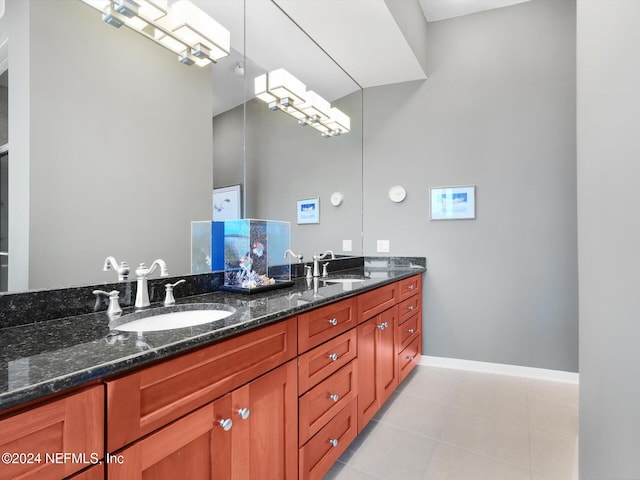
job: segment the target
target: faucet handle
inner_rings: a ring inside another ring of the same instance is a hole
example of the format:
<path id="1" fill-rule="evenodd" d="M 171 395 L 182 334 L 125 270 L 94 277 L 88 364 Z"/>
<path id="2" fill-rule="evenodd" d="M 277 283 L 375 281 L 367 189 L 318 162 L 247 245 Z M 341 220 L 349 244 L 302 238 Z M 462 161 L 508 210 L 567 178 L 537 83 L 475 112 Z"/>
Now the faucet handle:
<path id="1" fill-rule="evenodd" d="M 323 269 L 322 276 L 324 277 L 328 277 L 328 272 L 327 268 L 329 264 L 329 262 L 325 262 L 327 263 L 323 263 Z"/>
<path id="2" fill-rule="evenodd" d="M 173 293 L 173 288 L 180 284 L 184 283 L 186 282 L 185 278 L 180 280 L 172 284 L 165 284 L 166 295 L 165 296 L 164 305 L 167 306 L 174 305 L 175 303 L 175 299 Z"/>
<path id="3" fill-rule="evenodd" d="M 95 295 L 103 295 L 109 297 L 109 305 L 107 311 L 108 316 L 111 318 L 119 316 L 123 312 L 119 304 L 119 291 L 115 290 L 108 292 L 101 290 L 94 290 L 93 293 Z"/>

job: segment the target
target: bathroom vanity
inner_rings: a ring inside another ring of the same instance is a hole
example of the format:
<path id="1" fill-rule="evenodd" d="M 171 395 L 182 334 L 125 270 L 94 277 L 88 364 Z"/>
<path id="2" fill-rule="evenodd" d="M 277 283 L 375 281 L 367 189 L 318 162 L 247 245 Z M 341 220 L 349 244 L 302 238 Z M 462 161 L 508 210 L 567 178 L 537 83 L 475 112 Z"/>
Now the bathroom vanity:
<path id="1" fill-rule="evenodd" d="M 0 452 L 7 452 L 0 467 L 0 478 L 75 479 L 195 478 L 275 479 L 319 479 L 323 476 L 419 361 L 422 341 L 422 267 L 361 270 L 335 279 L 297 279 L 295 287 L 249 297 L 219 292 L 181 299 L 177 302 L 215 302 L 233 305 L 238 313 L 213 327 L 207 325 L 173 331 L 123 334 L 108 330 L 106 314 L 96 313 L 59 321 L 86 326 L 90 332 L 56 350 L 36 352 L 5 362 L 6 376 L 0 398 Z M 3 338 L 45 328 L 43 324 L 4 328 Z M 28 379 L 13 378 L 21 361 L 29 364 Z M 74 364 L 65 371 L 63 357 Z"/>

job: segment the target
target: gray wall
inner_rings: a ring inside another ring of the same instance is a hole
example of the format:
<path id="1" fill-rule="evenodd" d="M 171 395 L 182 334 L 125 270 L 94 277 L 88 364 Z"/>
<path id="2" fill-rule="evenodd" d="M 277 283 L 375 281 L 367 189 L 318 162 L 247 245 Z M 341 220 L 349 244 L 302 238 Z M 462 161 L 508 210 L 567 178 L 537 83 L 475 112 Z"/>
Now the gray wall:
<path id="1" fill-rule="evenodd" d="M 640 145 L 638 137 L 640 66 L 638 62 L 640 2 L 621 0 L 579 0 L 577 20 L 577 93 L 578 204 L 580 284 L 580 478 L 584 480 L 607 479 L 640 479 L 640 458 L 638 451 L 640 432 L 640 347 L 639 296 L 640 282 L 638 278 L 640 234 L 637 220 L 640 210 L 635 198 L 640 171 Z"/>
<path id="2" fill-rule="evenodd" d="M 300 127 L 294 118 L 280 111 L 270 111 L 262 101 L 253 100 L 246 103 L 246 217 L 286 221 L 291 223 L 291 249 L 303 253 L 308 262 L 313 254 L 332 249 L 335 254 L 362 255 L 362 93 L 359 91 L 331 103 L 351 116 L 351 132 L 342 136 L 326 139 L 310 127 Z M 237 148 L 242 138 L 242 125 L 243 107 L 241 106 L 213 118 L 214 144 L 214 186 L 221 186 L 242 182 L 242 151 Z M 320 224 L 298 225 L 296 214 L 297 199 L 320 198 Z M 330 205 L 330 195 L 336 191 L 342 192 L 346 198 L 340 208 Z M 352 239 L 353 252 L 343 252 L 342 239 Z"/>
<path id="3" fill-rule="evenodd" d="M 11 237 L 24 233 L 28 246 L 28 288 L 34 288 L 115 280 L 115 275 L 101 272 L 104 257 L 114 255 L 132 266 L 164 257 L 172 274 L 190 272 L 190 221 L 211 218 L 211 73 L 209 68 L 187 67 L 179 62 L 174 54 L 126 28 L 116 29 L 102 22 L 99 12 L 78 1 L 48 2 L 31 0 L 30 14 L 22 25 L 30 47 L 30 65 L 21 66 L 10 47 L 11 80 L 26 87 L 19 92 L 10 85 L 10 94 L 28 119 L 28 137 L 21 139 L 11 133 L 12 161 L 18 151 L 21 160 L 28 163 L 28 176 L 23 178 L 22 187 L 30 192 L 28 202 L 28 232 L 10 229 Z M 13 290 L 27 287 L 13 284 Z"/>
<path id="4" fill-rule="evenodd" d="M 424 291 L 424 353 L 428 355 L 573 371 L 578 371 L 578 323 L 577 300 L 575 117 L 575 2 L 568 0 L 535 0 L 515 6 L 428 24 L 427 33 L 428 80 L 364 90 L 364 253 L 376 255 L 376 239 L 390 239 L 391 254 L 427 256 L 428 266 Z M 477 220 L 429 222 L 429 186 L 477 185 Z M 394 204 L 386 197 L 390 186 L 401 183 L 409 193 L 404 203 Z"/>

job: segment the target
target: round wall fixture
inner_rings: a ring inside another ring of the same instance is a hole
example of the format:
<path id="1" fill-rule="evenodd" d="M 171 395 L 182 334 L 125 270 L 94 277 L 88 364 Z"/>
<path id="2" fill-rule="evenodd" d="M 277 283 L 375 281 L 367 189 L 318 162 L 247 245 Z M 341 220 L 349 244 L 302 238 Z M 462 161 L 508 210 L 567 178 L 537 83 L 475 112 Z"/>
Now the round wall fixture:
<path id="1" fill-rule="evenodd" d="M 406 192 L 405 188 L 399 185 L 395 185 L 397 186 L 392 186 L 389 191 L 389 196 L 390 200 L 396 203 L 402 202 L 406 197 Z"/>
<path id="2" fill-rule="evenodd" d="M 344 199 L 344 195 L 340 192 L 334 192 L 331 196 L 330 201 L 332 205 L 337 207 L 341 205 Z"/>

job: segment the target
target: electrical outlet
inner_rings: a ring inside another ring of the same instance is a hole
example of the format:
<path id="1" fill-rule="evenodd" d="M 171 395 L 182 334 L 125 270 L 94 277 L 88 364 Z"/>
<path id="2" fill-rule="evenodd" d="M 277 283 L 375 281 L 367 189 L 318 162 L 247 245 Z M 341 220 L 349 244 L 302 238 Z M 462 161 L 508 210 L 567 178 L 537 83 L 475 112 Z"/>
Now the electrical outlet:
<path id="1" fill-rule="evenodd" d="M 389 253 L 390 251 L 390 244 L 389 240 L 377 240 L 377 252 L 380 253 Z"/>
<path id="2" fill-rule="evenodd" d="M 346 239 L 342 241 L 342 250 L 345 252 L 351 252 L 352 250 L 352 240 L 348 239 Z"/>

